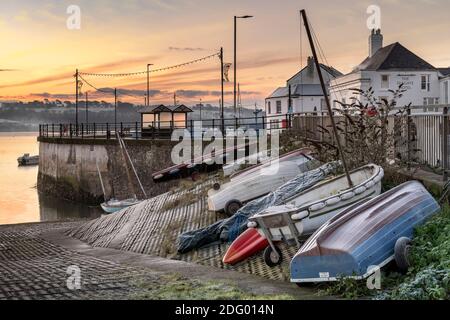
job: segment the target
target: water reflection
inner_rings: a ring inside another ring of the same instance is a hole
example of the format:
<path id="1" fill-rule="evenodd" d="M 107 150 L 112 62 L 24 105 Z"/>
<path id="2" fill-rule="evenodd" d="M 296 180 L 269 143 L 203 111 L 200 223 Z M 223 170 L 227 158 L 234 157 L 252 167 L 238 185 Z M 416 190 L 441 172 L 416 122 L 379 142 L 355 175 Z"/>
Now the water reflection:
<path id="1" fill-rule="evenodd" d="M 54 199 L 38 194 L 36 186 L 37 180 L 38 166 L 18 167 L 17 158 L 25 153 L 29 153 L 32 155 L 38 154 L 39 146 L 36 133 L 0 133 L 0 224 L 10 224 L 34 222 L 47 221 L 63 221 L 98 217 L 101 213 L 101 209 L 64 201 L 60 199 Z"/>
<path id="2" fill-rule="evenodd" d="M 84 219 L 94 219 L 102 215 L 102 211 L 100 207 L 91 207 L 84 205 L 70 202 L 54 198 L 39 194 L 40 221 L 70 221 Z"/>

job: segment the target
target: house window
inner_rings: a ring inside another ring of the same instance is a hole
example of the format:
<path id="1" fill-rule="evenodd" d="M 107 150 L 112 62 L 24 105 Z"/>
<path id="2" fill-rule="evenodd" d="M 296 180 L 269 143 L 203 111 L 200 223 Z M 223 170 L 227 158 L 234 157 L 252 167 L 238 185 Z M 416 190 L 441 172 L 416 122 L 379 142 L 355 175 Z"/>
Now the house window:
<path id="1" fill-rule="evenodd" d="M 273 129 L 279 129 L 280 125 L 279 127 L 279 120 L 270 120 L 270 128 Z"/>
<path id="2" fill-rule="evenodd" d="M 271 114 L 271 103 L 272 102 L 268 101 L 268 114 Z"/>
<path id="3" fill-rule="evenodd" d="M 276 101 L 276 113 L 282 113 L 281 101 Z"/>
<path id="4" fill-rule="evenodd" d="M 429 92 L 430 90 L 430 75 L 422 75 L 421 78 L 421 90 Z"/>
<path id="5" fill-rule="evenodd" d="M 438 105 L 439 103 L 439 98 L 429 97 L 423 99 L 424 103 L 425 106 L 434 105 Z"/>
<path id="6" fill-rule="evenodd" d="M 381 89 L 389 89 L 389 75 L 381 75 Z"/>
<path id="7" fill-rule="evenodd" d="M 324 111 L 322 110 L 327 110 L 327 108 L 326 104 L 325 99 L 321 99 L 321 110 Z"/>

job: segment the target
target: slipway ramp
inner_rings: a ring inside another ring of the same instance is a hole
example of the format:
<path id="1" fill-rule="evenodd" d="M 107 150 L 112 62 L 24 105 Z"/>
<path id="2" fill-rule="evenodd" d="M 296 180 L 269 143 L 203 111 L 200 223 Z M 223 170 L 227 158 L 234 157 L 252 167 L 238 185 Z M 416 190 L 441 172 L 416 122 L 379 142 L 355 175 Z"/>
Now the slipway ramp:
<path id="1" fill-rule="evenodd" d="M 176 242 L 179 235 L 184 232 L 204 227 L 224 218 L 223 214 L 208 211 L 206 191 L 218 180 L 214 177 L 202 182 L 178 188 L 145 201 L 135 206 L 110 215 L 106 215 L 76 227 L 68 231 L 67 235 L 81 240 L 95 247 L 103 247 L 168 258 L 225 269 L 252 274 L 274 280 L 289 280 L 289 265 L 290 257 L 294 256 L 297 250 L 295 246 L 280 245 L 284 257 L 282 265 L 272 268 L 268 267 L 264 262 L 260 253 L 234 266 L 224 265 L 221 260 L 229 245 L 224 243 L 211 245 L 185 254 L 178 254 L 176 248 Z"/>

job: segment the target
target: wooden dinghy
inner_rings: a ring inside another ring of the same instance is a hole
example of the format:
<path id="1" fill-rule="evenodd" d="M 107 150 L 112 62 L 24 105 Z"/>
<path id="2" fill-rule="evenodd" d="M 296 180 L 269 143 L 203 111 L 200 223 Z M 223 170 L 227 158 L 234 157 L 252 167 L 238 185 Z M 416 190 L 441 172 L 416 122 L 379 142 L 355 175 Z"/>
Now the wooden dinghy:
<path id="1" fill-rule="evenodd" d="M 208 209 L 214 211 L 219 211 L 223 210 L 230 216 L 234 214 L 244 203 L 265 195 L 292 179 L 301 173 L 313 169 L 311 159 L 300 153 L 296 158 L 292 157 L 290 161 L 285 161 L 273 163 L 269 166 L 262 166 L 255 171 L 235 178 L 229 182 L 222 185 L 215 184 L 214 188 L 208 191 Z"/>
<path id="2" fill-rule="evenodd" d="M 377 165 L 371 164 L 349 172 L 354 184 L 353 188 L 348 186 L 346 176 L 342 175 L 319 183 L 286 201 L 286 205 L 271 207 L 249 218 L 248 227 L 257 229 L 262 237 L 266 238 L 270 245 L 264 253 L 264 261 L 270 266 L 280 265 L 282 257 L 279 250 L 274 243 L 279 241 L 294 242 L 300 247 L 299 239 L 313 233 L 327 221 L 346 208 L 362 200 L 379 195 L 381 191 L 381 181 L 384 175 L 383 169 Z"/>
<path id="3" fill-rule="evenodd" d="M 411 181 L 397 187 L 363 204 L 348 208 L 330 220 L 314 233 L 295 255 L 291 262 L 291 281 L 296 283 L 311 282 L 334 281 L 341 277 L 349 277 L 360 279 L 367 277 L 378 267 L 382 267 L 395 258 L 399 267 L 403 269 L 407 268 L 407 250 L 409 241 L 413 234 L 414 228 L 440 209 L 439 205 L 436 201 L 419 182 Z"/>

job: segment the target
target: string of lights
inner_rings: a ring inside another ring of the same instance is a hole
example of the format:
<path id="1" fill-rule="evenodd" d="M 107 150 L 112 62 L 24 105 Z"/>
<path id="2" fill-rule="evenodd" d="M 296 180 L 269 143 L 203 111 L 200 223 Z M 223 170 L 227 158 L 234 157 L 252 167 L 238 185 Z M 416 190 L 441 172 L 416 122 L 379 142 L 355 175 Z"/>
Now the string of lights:
<path id="1" fill-rule="evenodd" d="M 183 67 L 192 64 L 200 62 L 220 55 L 220 53 L 216 52 L 216 53 L 200 58 L 179 64 L 162 68 L 150 70 L 148 72 L 151 73 L 159 72 L 172 69 Z M 102 77 L 124 77 L 129 76 L 144 75 L 148 73 L 146 72 L 148 71 L 138 71 L 140 72 L 120 73 L 94 73 L 82 72 L 78 72 L 79 75 L 89 76 Z"/>

